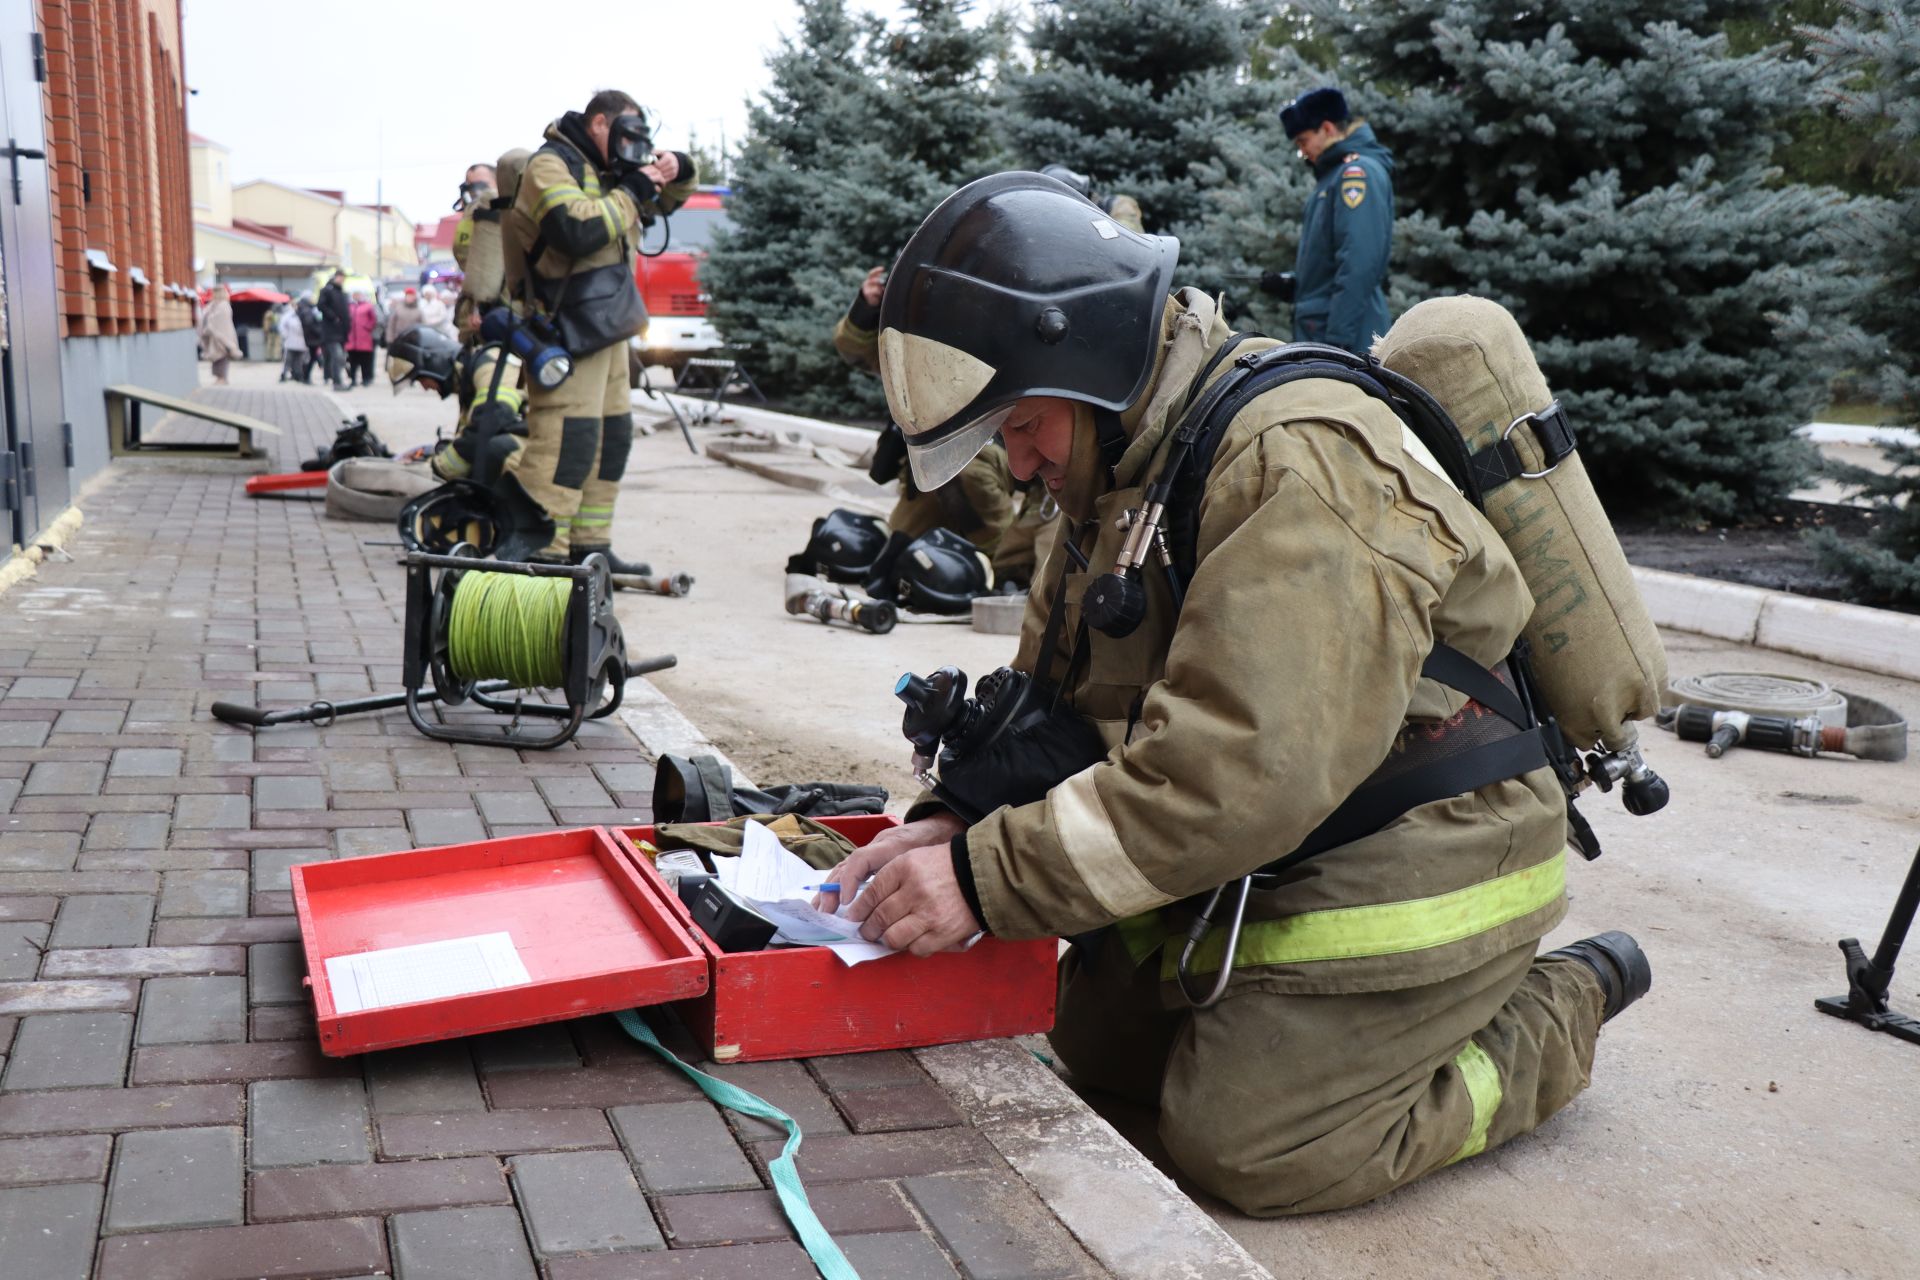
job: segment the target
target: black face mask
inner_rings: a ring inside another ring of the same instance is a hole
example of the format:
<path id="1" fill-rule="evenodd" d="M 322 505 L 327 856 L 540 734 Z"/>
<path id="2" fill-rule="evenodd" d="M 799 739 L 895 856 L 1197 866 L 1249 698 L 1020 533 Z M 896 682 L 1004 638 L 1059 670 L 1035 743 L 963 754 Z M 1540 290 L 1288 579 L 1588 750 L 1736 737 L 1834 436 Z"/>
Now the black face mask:
<path id="1" fill-rule="evenodd" d="M 607 146 L 609 163 L 624 167 L 637 167 L 651 162 L 653 158 L 653 147 L 650 130 L 644 116 L 636 113 L 627 113 L 614 117 L 611 122 Z"/>
<path id="2" fill-rule="evenodd" d="M 481 182 L 463 182 L 459 188 L 459 194 L 452 206 L 453 210 L 457 212 L 465 210 L 479 195 L 489 189 L 489 184 Z"/>

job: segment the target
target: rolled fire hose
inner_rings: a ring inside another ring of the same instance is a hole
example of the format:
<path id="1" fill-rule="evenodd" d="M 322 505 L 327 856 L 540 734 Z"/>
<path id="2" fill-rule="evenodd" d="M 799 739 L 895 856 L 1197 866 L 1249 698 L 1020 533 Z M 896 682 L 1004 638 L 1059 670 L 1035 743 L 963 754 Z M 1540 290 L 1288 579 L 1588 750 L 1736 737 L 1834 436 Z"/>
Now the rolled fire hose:
<path id="1" fill-rule="evenodd" d="M 1671 707 L 1662 709 L 1661 727 L 1675 728 L 1676 716 L 1667 713 L 1693 707 L 1793 722 L 1817 720 L 1817 731 L 1803 735 L 1811 748 L 1798 753 L 1840 752 L 1864 759 L 1894 762 L 1906 758 L 1908 727 L 1905 717 L 1887 705 L 1867 696 L 1836 689 L 1820 681 L 1762 673 L 1715 673 L 1672 679 L 1667 688 Z"/>

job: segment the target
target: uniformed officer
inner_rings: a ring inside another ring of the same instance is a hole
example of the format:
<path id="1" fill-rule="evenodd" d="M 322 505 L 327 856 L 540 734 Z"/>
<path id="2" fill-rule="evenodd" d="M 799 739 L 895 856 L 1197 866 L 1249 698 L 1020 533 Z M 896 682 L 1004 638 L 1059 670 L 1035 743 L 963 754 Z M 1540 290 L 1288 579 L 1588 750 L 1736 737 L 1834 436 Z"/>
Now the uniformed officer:
<path id="1" fill-rule="evenodd" d="M 908 542 L 936 528 L 946 527 L 966 538 L 991 559 L 996 583 L 1011 581 L 1023 585 L 1032 578 L 1032 537 L 1018 539 L 1003 562 L 1001 551 L 1002 538 L 1018 523 L 1025 511 L 1023 496 L 1008 470 L 1004 448 L 989 444 L 951 482 L 932 492 L 919 489 L 905 467 L 905 450 L 897 427 L 890 424 L 882 433 L 869 474 L 876 484 L 899 483 L 900 497 L 886 519 L 890 530 Z M 846 313 L 838 320 L 833 333 L 834 347 L 848 364 L 872 375 L 879 372 L 876 323 L 887 269 L 877 266 L 868 271 Z"/>
<path id="2" fill-rule="evenodd" d="M 471 479 L 490 488 L 495 485 L 507 458 L 522 445 L 526 432 L 523 416 L 525 400 L 519 384 L 520 363 L 496 343 L 458 343 L 427 326 L 416 326 L 399 335 L 388 349 L 387 372 L 396 395 L 409 381 L 443 398 L 455 396 L 459 412 L 454 439 L 431 456 L 432 471 L 443 481 Z"/>
<path id="3" fill-rule="evenodd" d="M 502 547 L 500 557 L 578 563 L 595 551 L 607 556 L 615 574 L 641 573 L 644 566 L 615 556 L 609 545 L 615 501 L 633 440 L 625 340 L 645 325 L 646 313 L 634 279 L 634 255 L 642 226 L 682 205 L 697 181 L 693 163 L 685 154 L 654 149 L 644 116 L 631 95 L 602 89 L 580 110 L 554 120 L 521 176 L 512 207 L 502 224 L 507 281 L 523 315 L 571 355 L 571 373 L 554 386 L 530 379 L 527 443 L 507 460 L 506 472 L 545 513 L 552 531 L 542 545 Z"/>
<path id="4" fill-rule="evenodd" d="M 482 162 L 469 165 L 464 174 L 452 211 L 461 214 L 451 247 L 456 263 L 464 270 L 467 262 L 473 225 L 472 215 L 475 209 L 482 208 L 498 195 L 496 170 L 494 166 Z"/>
<path id="5" fill-rule="evenodd" d="M 1422 674 L 1430 650 L 1442 642 L 1484 669 L 1501 664 L 1534 607 L 1512 555 L 1482 515 L 1408 447 L 1400 418 L 1354 385 L 1315 377 L 1271 387 L 1230 418 L 1183 514 L 1189 558 L 1182 604 L 1159 575 L 1147 576 L 1144 620 L 1108 635 L 1088 605 L 1174 447 L 1173 426 L 1197 392 L 1234 365 L 1218 357 L 1231 337 L 1211 298 L 1190 288 L 1168 297 L 1179 246 L 1171 238 L 1100 234 L 1077 196 L 1037 174 L 1011 173 L 972 182 L 936 208 L 900 255 L 882 300 L 878 343 L 884 384 L 920 484 L 937 487 L 998 433 L 1017 476 L 1039 476 L 1065 511 L 1032 594 L 1014 667 L 1059 690 L 1108 751 L 1031 803 L 998 807 L 970 826 L 925 796 L 898 827 L 824 877 L 837 884 L 871 882 L 850 906 L 868 936 L 922 954 L 957 945 L 982 928 L 1002 938 L 1069 937 L 1053 1043 L 1077 1084 L 1159 1107 L 1159 1132 L 1175 1164 L 1198 1184 L 1250 1214 L 1277 1215 L 1352 1206 L 1533 1129 L 1586 1086 L 1599 1028 L 1651 985 L 1646 958 L 1626 934 L 1604 934 L 1537 957 L 1537 942 L 1565 914 L 1566 805 L 1545 764 L 1421 806 L 1278 875 L 1277 887 L 1253 893 L 1222 1000 L 1189 1009 L 1172 977 L 1193 900 L 1299 848 L 1353 792 L 1410 753 L 1447 755 L 1478 734 L 1503 735 L 1469 698 Z M 1216 928 L 1190 967 L 1205 982 L 1220 974 L 1225 942 Z"/>
<path id="6" fill-rule="evenodd" d="M 1391 323 L 1384 288 L 1391 248 L 1393 220 L 1393 155 L 1377 138 L 1369 124 L 1352 121 L 1343 93 L 1325 86 L 1306 92 L 1282 110 L 1282 127 L 1316 176 L 1316 188 L 1308 199 L 1293 272 L 1270 272 L 1262 278 L 1262 289 L 1294 304 L 1293 340 L 1326 343 L 1363 354 Z"/>

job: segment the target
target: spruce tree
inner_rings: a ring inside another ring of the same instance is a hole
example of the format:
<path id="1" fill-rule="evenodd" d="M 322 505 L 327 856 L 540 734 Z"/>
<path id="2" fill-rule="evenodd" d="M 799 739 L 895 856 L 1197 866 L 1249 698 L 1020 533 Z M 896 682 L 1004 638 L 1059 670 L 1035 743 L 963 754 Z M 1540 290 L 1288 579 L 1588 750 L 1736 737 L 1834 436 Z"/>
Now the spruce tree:
<path id="1" fill-rule="evenodd" d="M 1473 292 L 1507 304 L 1529 335 L 1550 382 L 1572 413 L 1588 466 L 1610 507 L 1675 519 L 1734 517 L 1766 508 L 1808 474 L 1813 452 L 1792 433 L 1822 401 L 1832 358 L 1821 344 L 1857 285 L 1841 234 L 1849 200 L 1830 190 L 1782 183 L 1771 163 L 1783 122 L 1802 110 L 1816 91 L 1814 70 L 1775 45 L 1743 56 L 1730 52 L 1725 24 L 1764 11 L 1755 0 L 1545 0 L 1525 7 L 1492 0 L 1301 0 L 1340 52 L 1350 79 L 1369 82 L 1349 95 L 1398 155 L 1395 284 L 1429 293 Z"/>
<path id="2" fill-rule="evenodd" d="M 729 340 L 750 347 L 749 368 L 768 393 L 803 411 L 856 416 L 880 411 L 883 401 L 876 380 L 847 368 L 831 345 L 830 334 L 869 267 L 887 264 L 938 200 L 963 182 L 990 170 L 997 138 L 990 78 L 1005 42 L 1004 26 L 995 20 L 971 29 L 964 22 L 969 0 L 912 0 L 898 29 L 849 13 L 845 0 L 802 0 L 800 31 L 769 58 L 771 86 L 751 110 L 748 136 L 735 161 L 730 233 L 718 239 L 705 271 L 715 323 Z"/>
<path id="3" fill-rule="evenodd" d="M 1866 253 L 1875 272 L 1856 315 L 1863 339 L 1860 362 L 1864 380 L 1884 405 L 1896 408 L 1903 423 L 1920 426 L 1920 0 L 1851 0 L 1849 15 L 1834 27 L 1813 34 L 1816 52 L 1840 80 L 1836 92 L 1841 115 L 1873 139 L 1877 166 L 1894 176 L 1904 191 L 1900 200 L 1873 207 L 1862 221 Z M 1864 468 L 1829 466 L 1828 471 L 1873 499 L 1880 512 L 1880 525 L 1867 545 L 1847 543 L 1824 531 L 1813 539 L 1826 563 L 1846 574 L 1865 601 L 1920 608 L 1920 447 L 1906 445 L 1883 450 L 1896 471 L 1883 475 Z"/>
<path id="4" fill-rule="evenodd" d="M 1221 162 L 1221 142 L 1258 109 L 1268 95 L 1241 74 L 1258 19 L 1252 10 L 1217 0 L 1047 0 L 1038 6 L 1027 41 L 1034 65 L 1008 79 L 1008 133 L 1015 162 L 1032 169 L 1059 162 L 1091 178 L 1097 195 L 1125 193 L 1139 200 L 1148 230 L 1183 234 L 1209 212 L 1199 167 Z"/>

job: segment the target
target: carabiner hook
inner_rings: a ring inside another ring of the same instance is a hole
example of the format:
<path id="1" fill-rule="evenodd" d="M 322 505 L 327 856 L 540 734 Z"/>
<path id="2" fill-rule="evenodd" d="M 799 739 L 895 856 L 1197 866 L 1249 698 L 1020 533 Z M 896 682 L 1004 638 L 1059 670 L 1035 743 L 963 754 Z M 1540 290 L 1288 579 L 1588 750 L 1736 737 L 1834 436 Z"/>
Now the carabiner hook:
<path id="1" fill-rule="evenodd" d="M 1189 966 L 1193 955 L 1212 928 L 1213 914 L 1227 885 L 1216 888 L 1187 931 L 1187 938 L 1176 967 L 1176 978 L 1183 996 L 1193 1009 L 1209 1009 L 1223 996 L 1233 968 L 1245 913 L 1252 886 L 1253 876 L 1249 875 L 1240 879 L 1238 897 L 1231 921 L 1218 975 L 1211 989 L 1203 1000 L 1195 1000 L 1188 986 Z"/>

